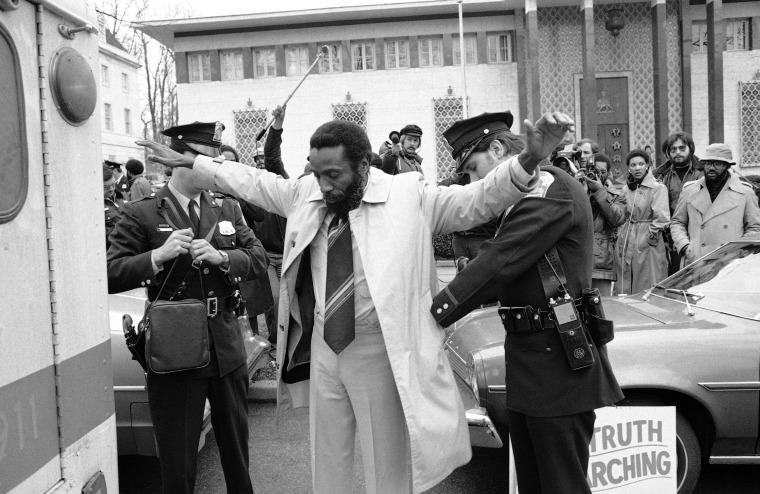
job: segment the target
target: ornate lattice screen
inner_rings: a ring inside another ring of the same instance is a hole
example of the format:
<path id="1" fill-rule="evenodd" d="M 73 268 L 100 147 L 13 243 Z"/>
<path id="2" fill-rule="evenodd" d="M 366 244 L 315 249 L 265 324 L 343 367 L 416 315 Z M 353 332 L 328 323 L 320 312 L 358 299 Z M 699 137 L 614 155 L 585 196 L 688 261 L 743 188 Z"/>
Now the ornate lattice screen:
<path id="1" fill-rule="evenodd" d="M 748 82 L 740 82 L 741 106 L 741 166 L 753 166 L 760 165 L 760 80 Z"/>
<path id="2" fill-rule="evenodd" d="M 332 113 L 334 119 L 352 122 L 367 130 L 367 103 L 357 103 L 348 102 L 340 104 L 332 104 Z"/>
<path id="3" fill-rule="evenodd" d="M 267 125 L 267 111 L 264 109 L 259 110 L 255 109 L 246 109 L 233 112 L 234 118 L 236 147 L 240 154 L 242 162 L 251 165 L 254 163 L 254 158 L 256 150 L 256 143 L 255 138 L 257 133 Z M 263 146 L 265 135 L 259 143 Z"/>
<path id="4" fill-rule="evenodd" d="M 451 157 L 451 148 L 443 137 L 443 132 L 447 129 L 454 123 L 463 119 L 463 106 L 461 97 L 447 97 L 438 99 L 434 98 L 433 100 L 435 131 L 435 142 L 436 158 L 437 180 L 439 182 L 452 178 L 455 172 L 455 164 Z"/>

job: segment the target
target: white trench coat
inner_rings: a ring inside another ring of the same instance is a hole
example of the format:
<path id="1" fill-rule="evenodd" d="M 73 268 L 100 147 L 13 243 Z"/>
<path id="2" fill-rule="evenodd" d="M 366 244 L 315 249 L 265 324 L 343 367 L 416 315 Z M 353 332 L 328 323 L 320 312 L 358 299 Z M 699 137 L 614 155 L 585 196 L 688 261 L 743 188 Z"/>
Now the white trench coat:
<path id="1" fill-rule="evenodd" d="M 426 182 L 419 173 L 410 173 L 391 176 L 371 167 L 361 206 L 350 212 L 349 219 L 380 325 L 405 416 L 410 441 L 413 487 L 415 493 L 429 489 L 471 458 L 470 440 L 463 407 L 450 365 L 444 352 L 444 332 L 431 315 L 432 296 L 439 291 L 431 235 L 465 230 L 492 219 L 525 195 L 538 181 L 527 176 L 514 156 L 500 165 L 484 179 L 465 186 L 437 187 Z M 297 180 L 288 180 L 267 172 L 235 163 L 216 164 L 209 158 L 198 156 L 194 166 L 196 184 L 204 188 L 221 190 L 287 218 L 280 293 L 277 357 L 278 367 L 278 421 L 309 404 L 309 380 L 288 384 L 282 381 L 282 363 L 294 340 L 287 323 L 292 317 L 301 323 L 295 288 L 299 263 L 324 220 L 326 207 L 316 179 L 310 175 Z"/>

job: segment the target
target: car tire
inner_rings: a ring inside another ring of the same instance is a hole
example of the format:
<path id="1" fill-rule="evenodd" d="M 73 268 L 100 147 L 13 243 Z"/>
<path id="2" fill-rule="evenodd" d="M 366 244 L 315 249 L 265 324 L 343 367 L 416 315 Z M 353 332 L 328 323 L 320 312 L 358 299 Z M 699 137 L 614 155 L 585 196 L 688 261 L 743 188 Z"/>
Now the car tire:
<path id="1" fill-rule="evenodd" d="M 701 447 L 692 426 L 689 422 L 678 410 L 676 413 L 676 442 L 677 464 L 677 478 L 678 494 L 690 494 L 694 491 L 700 476 L 702 463 L 701 454 Z M 669 406 L 666 404 L 655 400 L 639 399 L 626 399 L 618 405 L 623 406 Z"/>

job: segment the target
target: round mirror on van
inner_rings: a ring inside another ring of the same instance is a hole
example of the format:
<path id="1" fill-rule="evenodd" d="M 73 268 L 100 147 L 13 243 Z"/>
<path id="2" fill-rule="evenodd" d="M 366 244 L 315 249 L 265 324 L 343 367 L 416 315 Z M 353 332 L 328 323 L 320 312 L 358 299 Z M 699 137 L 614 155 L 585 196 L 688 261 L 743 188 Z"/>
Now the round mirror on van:
<path id="1" fill-rule="evenodd" d="M 97 94 L 96 82 L 92 71 L 87 61 L 79 52 L 69 47 L 62 47 L 53 55 L 50 65 L 50 88 L 54 103 L 60 114 L 69 124 L 77 126 L 83 124 L 92 114 L 96 106 Z"/>

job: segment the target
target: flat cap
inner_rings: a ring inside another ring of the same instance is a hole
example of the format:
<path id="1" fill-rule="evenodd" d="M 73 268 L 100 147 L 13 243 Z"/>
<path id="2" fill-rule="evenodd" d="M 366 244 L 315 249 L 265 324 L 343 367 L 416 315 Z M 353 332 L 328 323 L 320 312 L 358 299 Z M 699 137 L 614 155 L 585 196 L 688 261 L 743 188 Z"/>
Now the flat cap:
<path id="1" fill-rule="evenodd" d="M 173 142 L 181 142 L 197 152 L 204 155 L 214 157 L 219 156 L 220 153 L 219 148 L 222 143 L 222 133 L 226 126 L 220 122 L 196 122 L 189 124 L 176 126 L 163 130 L 162 134 L 171 138 Z"/>
<path id="2" fill-rule="evenodd" d="M 510 130 L 514 118 L 510 111 L 491 113 L 483 113 L 474 117 L 456 122 L 449 128 L 443 132 L 443 136 L 452 148 L 452 157 L 458 162 L 457 171 L 460 171 L 461 166 L 478 143 L 485 137 L 494 132 L 505 130 Z"/>
<path id="3" fill-rule="evenodd" d="M 731 148 L 727 144 L 721 143 L 713 143 L 707 147 L 704 154 L 700 158 L 701 162 L 710 161 L 719 161 L 727 163 L 734 166 L 735 162 L 733 159 Z"/>
<path id="4" fill-rule="evenodd" d="M 113 170 L 121 170 L 122 164 L 114 161 L 108 160 L 104 160 L 104 165 L 112 169 Z"/>
<path id="5" fill-rule="evenodd" d="M 421 137 L 423 133 L 421 128 L 414 124 L 410 124 L 403 127 L 400 132 L 400 135 L 410 135 L 414 136 Z"/>

